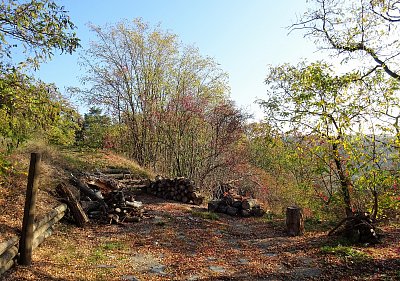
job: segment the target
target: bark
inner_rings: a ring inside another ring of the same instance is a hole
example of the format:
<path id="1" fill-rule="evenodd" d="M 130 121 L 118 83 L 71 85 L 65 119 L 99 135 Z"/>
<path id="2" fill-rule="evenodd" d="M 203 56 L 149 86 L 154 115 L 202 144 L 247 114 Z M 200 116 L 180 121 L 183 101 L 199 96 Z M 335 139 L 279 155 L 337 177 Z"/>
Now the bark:
<path id="1" fill-rule="evenodd" d="M 257 205 L 257 201 L 253 199 L 246 199 L 244 200 L 243 200 L 241 204 L 243 209 L 250 209 L 256 206 Z"/>
<path id="2" fill-rule="evenodd" d="M 337 143 L 333 143 L 332 145 L 334 156 L 334 160 L 337 170 L 339 177 L 343 199 L 343 200 L 345 204 L 345 212 L 347 217 L 351 217 L 353 214 L 351 200 L 350 194 L 350 190 L 352 187 L 352 183 L 350 179 L 346 174 L 345 169 L 341 161 L 342 160 L 340 154 L 339 150 L 338 145 Z"/>
<path id="3" fill-rule="evenodd" d="M 28 179 L 25 202 L 24 215 L 23 219 L 21 239 L 20 238 L 19 249 L 20 255 L 19 260 L 20 265 L 30 265 L 32 260 L 32 250 L 33 228 L 34 221 L 36 214 L 36 202 L 38 187 L 38 182 L 40 171 L 41 154 L 37 153 L 31 153 L 31 157 L 29 170 Z"/>
<path id="4" fill-rule="evenodd" d="M 372 191 L 374 201 L 372 215 L 371 213 L 371 217 L 374 221 L 376 220 L 379 206 L 378 194 L 379 193 L 375 190 Z"/>
<path id="5" fill-rule="evenodd" d="M 291 236 L 298 236 L 303 234 L 304 232 L 304 223 L 302 209 L 298 207 L 294 206 L 290 207 L 288 207 L 286 211 L 286 223 L 287 233 Z"/>
<path id="6" fill-rule="evenodd" d="M 61 219 L 64 215 L 64 213 L 59 213 L 59 214 L 46 222 L 42 223 L 42 225 L 34 231 L 34 239 L 40 236 L 50 228 Z"/>
<path id="7" fill-rule="evenodd" d="M 32 249 L 36 249 L 45 239 L 52 235 L 53 231 L 54 231 L 52 227 L 49 228 L 39 236 L 33 239 L 32 244 Z"/>
<path id="8" fill-rule="evenodd" d="M 87 196 L 92 200 L 97 201 L 102 201 L 103 199 L 100 195 L 96 193 L 91 189 L 84 183 L 75 177 L 74 177 L 70 179 L 71 184 L 72 184 L 80 189 L 79 190 Z"/>
<path id="9" fill-rule="evenodd" d="M 0 266 L 0 276 L 11 268 L 15 263 L 15 261 L 13 260 L 9 260 L 11 261 L 7 261 L 9 262 L 3 266 Z"/>
<path id="10" fill-rule="evenodd" d="M 221 202 L 220 200 L 211 200 L 213 201 L 209 201 L 208 204 L 208 211 L 212 212 L 216 212 L 218 208 L 218 207 Z"/>

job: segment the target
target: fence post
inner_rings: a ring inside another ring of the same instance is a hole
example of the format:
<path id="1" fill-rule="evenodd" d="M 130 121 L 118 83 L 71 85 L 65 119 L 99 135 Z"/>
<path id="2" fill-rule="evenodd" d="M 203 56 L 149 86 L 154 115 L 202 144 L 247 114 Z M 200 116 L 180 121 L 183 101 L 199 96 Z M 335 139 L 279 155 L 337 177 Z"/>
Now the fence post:
<path id="1" fill-rule="evenodd" d="M 24 265 L 30 265 L 32 260 L 32 249 L 33 231 L 33 227 L 35 216 L 35 207 L 37 195 L 38 187 L 38 177 L 40 172 L 39 170 L 40 168 L 41 154 L 37 153 L 31 153 L 31 157 L 29 170 L 28 179 L 25 202 L 24 214 L 22 228 L 22 232 L 19 247 L 20 256 L 19 260 L 19 264 Z"/>

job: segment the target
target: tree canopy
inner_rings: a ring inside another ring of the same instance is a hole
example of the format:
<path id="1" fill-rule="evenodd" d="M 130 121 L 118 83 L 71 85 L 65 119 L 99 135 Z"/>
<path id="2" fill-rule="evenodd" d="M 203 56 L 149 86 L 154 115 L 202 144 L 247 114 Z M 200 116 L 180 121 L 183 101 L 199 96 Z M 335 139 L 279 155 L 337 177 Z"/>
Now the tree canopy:
<path id="1" fill-rule="evenodd" d="M 397 59 L 400 54 L 399 27 L 400 20 L 399 5 L 399 1 L 387 0 L 363 0 L 359 1 L 335 0 L 314 0 L 310 2 L 310 9 L 290 28 L 295 29 L 300 29 L 305 32 L 305 36 L 313 38 L 321 49 L 329 49 L 341 55 L 347 61 L 355 59 L 365 61 L 361 65 L 357 64 L 364 75 L 368 75 L 378 69 L 382 69 L 391 77 L 398 80 L 400 79 L 400 71 Z"/>
<path id="2" fill-rule="evenodd" d="M 75 26 L 64 7 L 58 5 L 55 1 L 47 0 L 34 0 L 24 1 L 9 0 L 0 2 L 0 39 L 1 43 L 0 50 L 0 57 L 2 68 L 15 67 L 16 62 L 23 66 L 28 64 L 37 68 L 41 62 L 45 61 L 53 56 L 55 50 L 59 50 L 66 53 L 72 53 L 79 45 L 79 40 L 74 32 Z M 16 54 L 22 51 L 25 55 L 24 59 L 17 61 Z"/>

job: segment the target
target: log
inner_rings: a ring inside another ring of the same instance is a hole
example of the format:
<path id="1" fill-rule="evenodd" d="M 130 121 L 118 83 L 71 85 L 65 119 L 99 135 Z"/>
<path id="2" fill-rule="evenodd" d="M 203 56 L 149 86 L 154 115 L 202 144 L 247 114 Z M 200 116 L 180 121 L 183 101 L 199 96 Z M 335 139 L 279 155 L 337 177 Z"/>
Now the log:
<path id="1" fill-rule="evenodd" d="M 60 215 L 61 214 L 65 215 L 64 214 L 67 209 L 67 205 L 65 204 L 60 204 L 60 205 L 56 207 L 50 212 L 46 215 L 39 221 L 34 223 L 33 228 L 34 233 L 38 228 L 39 228 L 46 224 L 54 218 Z M 57 221 L 61 219 L 62 217 L 57 220 Z"/>
<path id="2" fill-rule="evenodd" d="M 70 180 L 71 184 L 72 184 L 80 189 L 79 190 L 87 196 L 92 200 L 97 201 L 103 201 L 103 200 L 102 196 L 98 193 L 94 192 L 93 190 L 88 187 L 88 185 L 82 182 L 78 179 L 76 177 L 72 177 Z"/>
<path id="3" fill-rule="evenodd" d="M 53 231 L 54 231 L 53 227 L 51 227 L 49 228 L 39 236 L 35 238 L 34 239 L 32 243 L 32 248 L 35 249 L 47 238 L 52 235 Z"/>
<path id="4" fill-rule="evenodd" d="M 302 209 L 296 206 L 292 206 L 287 208 L 286 213 L 286 226 L 288 235 L 293 236 L 298 236 L 303 234 L 304 232 L 304 221 L 303 216 Z"/>
<path id="5" fill-rule="evenodd" d="M 257 205 L 257 201 L 254 199 L 245 199 L 243 200 L 242 201 L 242 209 L 251 209 Z"/>
<path id="6" fill-rule="evenodd" d="M 100 172 L 104 173 L 102 174 L 107 174 L 107 176 L 112 176 L 114 174 L 129 174 L 131 173 L 129 169 L 121 168 L 109 168 L 107 169 L 106 169 Z"/>
<path id="7" fill-rule="evenodd" d="M 19 237 L 15 236 L 4 242 L 0 243 L 0 255 L 1 255 L 11 247 L 17 244 L 19 240 Z"/>
<path id="8" fill-rule="evenodd" d="M 64 215 L 66 213 L 59 213 L 59 214 L 50 220 L 45 223 L 42 224 L 41 227 L 37 228 L 34 232 L 34 239 L 38 237 L 60 220 Z"/>
<path id="9" fill-rule="evenodd" d="M 0 276 L 11 268 L 15 263 L 16 262 L 12 259 L 13 260 L 9 260 L 4 266 L 0 266 Z"/>
<path id="10" fill-rule="evenodd" d="M 243 209 L 240 211 L 240 215 L 243 217 L 250 217 L 252 215 L 250 211 L 251 210 L 247 210 Z"/>
<path id="11" fill-rule="evenodd" d="M 18 253 L 18 248 L 15 246 L 13 246 L 11 247 L 1 255 L 0 256 L 0 268 L 4 267 L 9 261 L 14 259 L 17 255 Z"/>
<path id="12" fill-rule="evenodd" d="M 196 198 L 195 198 L 191 201 L 193 201 L 193 204 L 197 205 L 201 205 L 203 203 L 204 197 L 198 197 Z"/>
<path id="13" fill-rule="evenodd" d="M 100 209 L 101 208 L 101 204 L 99 202 L 95 201 L 80 201 L 80 203 L 83 209 L 87 214 L 93 211 L 96 211 Z"/>
<path id="14" fill-rule="evenodd" d="M 234 207 L 238 209 L 242 209 L 242 201 L 239 200 L 235 200 L 232 205 Z"/>
<path id="15" fill-rule="evenodd" d="M 67 202 L 73 216 L 78 227 L 83 227 L 89 220 L 80 203 L 73 194 L 67 185 L 63 183 L 60 183 L 56 188 L 57 192 L 64 198 L 66 198 Z"/>
<path id="16" fill-rule="evenodd" d="M 208 211 L 211 212 L 216 212 L 221 202 L 220 200 L 211 200 L 213 201 L 209 201 L 208 204 Z"/>
<path id="17" fill-rule="evenodd" d="M 238 209 L 232 206 L 227 206 L 226 213 L 231 216 L 236 216 L 238 213 Z"/>
<path id="18" fill-rule="evenodd" d="M 132 201 L 126 201 L 126 203 L 125 201 L 126 205 L 131 207 L 138 208 L 138 209 L 143 208 L 143 203 L 140 201 L 136 201 L 130 202 Z"/>
<path id="19" fill-rule="evenodd" d="M 254 206 L 250 211 L 251 215 L 255 216 L 256 217 L 262 217 L 265 213 L 265 211 L 258 205 Z"/>

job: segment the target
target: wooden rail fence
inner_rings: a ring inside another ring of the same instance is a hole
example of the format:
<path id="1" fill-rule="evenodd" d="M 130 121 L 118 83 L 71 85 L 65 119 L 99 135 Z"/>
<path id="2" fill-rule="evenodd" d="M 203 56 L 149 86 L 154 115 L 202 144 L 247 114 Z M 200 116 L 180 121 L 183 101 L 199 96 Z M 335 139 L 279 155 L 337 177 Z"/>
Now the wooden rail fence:
<path id="1" fill-rule="evenodd" d="M 33 228 L 33 234 L 32 249 L 36 248 L 48 237 L 53 233 L 54 228 L 54 224 L 58 222 L 64 215 L 67 208 L 67 204 L 60 204 L 47 214 L 39 221 L 34 223 Z M 15 264 L 19 254 L 18 245 L 20 240 L 20 236 L 14 236 L 6 241 L 0 244 L 0 276 L 8 270 Z"/>

